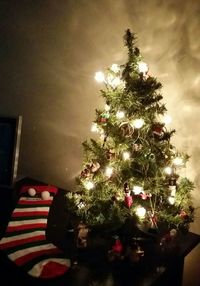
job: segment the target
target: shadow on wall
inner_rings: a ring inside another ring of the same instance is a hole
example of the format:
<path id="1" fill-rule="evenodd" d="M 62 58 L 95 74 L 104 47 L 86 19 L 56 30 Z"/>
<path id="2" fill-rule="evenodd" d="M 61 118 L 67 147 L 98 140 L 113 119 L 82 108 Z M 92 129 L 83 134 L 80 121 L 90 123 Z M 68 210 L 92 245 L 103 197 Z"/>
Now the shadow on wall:
<path id="1" fill-rule="evenodd" d="M 44 182 L 55 185 L 61 188 L 69 190 L 74 189 L 74 185 L 75 183 L 74 178 L 77 174 L 74 170 L 80 170 L 81 147 L 80 140 L 75 134 L 68 132 L 63 128 L 59 126 L 57 127 L 53 122 L 45 121 L 41 121 L 38 126 L 39 127 L 34 130 L 34 134 L 30 133 L 26 135 L 26 140 L 22 143 L 26 145 L 26 150 L 31 156 L 31 164 L 26 157 L 26 153 L 22 153 L 23 168 L 21 172 L 26 174 L 26 176 L 31 177 Z M 34 145 L 34 153 L 32 149 Z"/>

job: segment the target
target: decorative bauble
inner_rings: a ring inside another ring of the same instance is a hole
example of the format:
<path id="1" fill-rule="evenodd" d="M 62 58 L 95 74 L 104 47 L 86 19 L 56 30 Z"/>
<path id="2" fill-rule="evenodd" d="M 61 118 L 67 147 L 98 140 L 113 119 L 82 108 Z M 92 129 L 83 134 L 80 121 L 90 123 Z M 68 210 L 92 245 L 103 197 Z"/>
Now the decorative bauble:
<path id="1" fill-rule="evenodd" d="M 114 246 L 113 244 L 111 251 L 110 249 L 108 252 L 108 257 L 109 261 L 113 261 L 117 259 L 117 260 L 121 259 L 120 260 L 124 257 L 121 255 L 123 250 L 123 246 L 118 236 L 117 236 L 115 240 Z"/>
<path id="2" fill-rule="evenodd" d="M 106 124 L 109 117 L 109 114 L 107 113 L 102 113 L 100 116 L 98 121 L 100 121 L 98 122 L 104 125 Z"/>
<path id="3" fill-rule="evenodd" d="M 157 125 L 154 125 L 152 129 L 153 135 L 157 138 L 161 138 L 164 134 L 164 132 L 163 125 L 159 124 L 155 124 Z"/>
<path id="4" fill-rule="evenodd" d="M 130 193 L 130 192 L 131 191 L 125 193 L 125 204 L 129 209 L 133 203 L 133 199 Z"/>
<path id="5" fill-rule="evenodd" d="M 180 214 L 179 214 L 182 219 L 188 219 L 188 214 L 183 210 L 181 210 Z"/>
<path id="6" fill-rule="evenodd" d="M 162 248 L 166 248 L 166 247 L 168 248 L 171 244 L 171 246 L 175 246 L 171 243 L 174 242 L 175 242 L 176 239 L 178 234 L 176 229 L 172 229 L 166 233 L 161 239 L 160 245 Z"/>
<path id="7" fill-rule="evenodd" d="M 112 250 L 115 252 L 120 254 L 122 252 L 123 248 L 122 244 L 119 238 L 117 237 L 113 246 L 112 245 Z"/>
<path id="8" fill-rule="evenodd" d="M 134 127 L 132 127 L 128 122 L 124 122 L 120 124 L 120 130 L 123 137 L 132 137 L 132 136 L 134 132 Z"/>
<path id="9" fill-rule="evenodd" d="M 152 161 L 156 160 L 155 159 L 155 154 L 151 153 L 148 155 L 148 158 Z"/>
<path id="10" fill-rule="evenodd" d="M 106 123 L 107 121 L 107 119 L 103 117 L 102 117 L 99 119 L 100 123 Z"/>
<path id="11" fill-rule="evenodd" d="M 115 158 L 115 152 L 113 150 L 109 150 L 107 153 L 107 159 L 111 160 Z"/>
<path id="12" fill-rule="evenodd" d="M 29 188 L 28 190 L 28 194 L 32 197 L 36 195 L 36 190 L 33 188 Z"/>
<path id="13" fill-rule="evenodd" d="M 41 194 L 41 198 L 44 200 L 48 200 L 50 197 L 50 193 L 47 191 L 43 191 Z"/>
<path id="14" fill-rule="evenodd" d="M 86 178 L 90 176 L 90 172 L 89 168 L 85 168 L 81 173 L 81 177 L 84 178 Z"/>
<path id="15" fill-rule="evenodd" d="M 134 143 L 133 146 L 133 151 L 137 152 L 141 150 L 142 148 L 142 144 Z"/>
<path id="16" fill-rule="evenodd" d="M 84 223 L 80 222 L 77 228 L 78 232 L 77 239 L 77 247 L 80 248 L 86 248 L 87 246 L 87 240 L 89 229 Z"/>
<path id="17" fill-rule="evenodd" d="M 94 173 L 98 171 L 100 167 L 100 164 L 97 162 L 95 162 L 91 164 L 91 171 Z"/>

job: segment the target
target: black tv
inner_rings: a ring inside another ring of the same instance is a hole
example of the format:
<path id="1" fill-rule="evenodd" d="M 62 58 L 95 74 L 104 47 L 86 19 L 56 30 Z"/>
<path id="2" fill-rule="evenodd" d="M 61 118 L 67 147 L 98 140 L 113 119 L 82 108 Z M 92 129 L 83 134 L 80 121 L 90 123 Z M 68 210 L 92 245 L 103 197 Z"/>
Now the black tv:
<path id="1" fill-rule="evenodd" d="M 18 163 L 21 133 L 22 125 L 22 116 L 12 117 L 10 117 L 0 116 L 0 186 L 12 186 L 17 176 Z"/>

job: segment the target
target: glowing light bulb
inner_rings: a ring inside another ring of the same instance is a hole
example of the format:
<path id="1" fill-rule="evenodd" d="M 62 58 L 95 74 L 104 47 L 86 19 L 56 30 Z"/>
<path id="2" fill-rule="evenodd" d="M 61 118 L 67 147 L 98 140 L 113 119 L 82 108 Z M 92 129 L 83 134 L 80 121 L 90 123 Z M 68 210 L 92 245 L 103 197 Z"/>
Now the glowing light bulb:
<path id="1" fill-rule="evenodd" d="M 146 213 L 146 209 L 144 207 L 138 206 L 136 210 L 136 214 L 140 219 L 141 217 L 141 219 L 145 217 Z"/>
<path id="2" fill-rule="evenodd" d="M 91 132 L 98 132 L 98 127 L 97 123 L 93 122 L 91 126 Z"/>
<path id="3" fill-rule="evenodd" d="M 118 77 L 116 77 L 112 82 L 112 87 L 114 88 L 118 86 L 122 83 L 121 79 Z"/>
<path id="4" fill-rule="evenodd" d="M 162 122 L 167 125 L 171 123 L 172 121 L 172 119 L 170 115 L 164 115 L 162 119 Z"/>
<path id="5" fill-rule="evenodd" d="M 183 165 L 183 159 L 180 157 L 176 157 L 175 159 L 174 157 L 173 163 L 177 166 Z"/>
<path id="6" fill-rule="evenodd" d="M 123 154 L 123 160 L 129 160 L 130 158 L 130 153 L 126 151 L 124 151 Z"/>
<path id="7" fill-rule="evenodd" d="M 110 110 L 110 106 L 107 104 L 105 104 L 105 111 L 109 111 Z"/>
<path id="8" fill-rule="evenodd" d="M 135 128 L 140 129 L 144 124 L 144 120 L 142 119 L 138 119 L 134 120 L 133 124 Z"/>
<path id="9" fill-rule="evenodd" d="M 107 167 L 105 171 L 105 175 L 110 178 L 113 173 L 113 168 L 111 167 Z"/>
<path id="10" fill-rule="evenodd" d="M 120 85 L 122 82 L 118 76 L 117 77 L 112 74 L 109 74 L 106 79 L 106 82 L 113 88 L 114 88 Z"/>
<path id="11" fill-rule="evenodd" d="M 117 111 L 116 116 L 118 119 L 121 119 L 125 117 L 125 113 L 122 111 Z"/>
<path id="12" fill-rule="evenodd" d="M 105 77 L 103 72 L 99 71 L 95 73 L 95 80 L 100 83 L 105 81 Z"/>
<path id="13" fill-rule="evenodd" d="M 133 189 L 134 194 L 137 195 L 141 193 L 143 193 L 143 187 L 139 186 L 134 186 Z"/>
<path id="14" fill-rule="evenodd" d="M 139 62 L 138 64 L 139 72 L 145 74 L 147 73 L 149 69 L 147 64 L 144 62 Z"/>
<path id="15" fill-rule="evenodd" d="M 170 167 L 166 167 L 164 170 L 166 174 L 171 175 L 172 173 L 172 168 Z"/>
<path id="16" fill-rule="evenodd" d="M 89 190 L 94 188 L 94 183 L 90 181 L 86 181 L 84 184 L 86 189 Z"/>
<path id="17" fill-rule="evenodd" d="M 118 64 L 112 64 L 111 68 L 110 68 L 114 73 L 118 73 L 120 70 L 120 68 Z"/>

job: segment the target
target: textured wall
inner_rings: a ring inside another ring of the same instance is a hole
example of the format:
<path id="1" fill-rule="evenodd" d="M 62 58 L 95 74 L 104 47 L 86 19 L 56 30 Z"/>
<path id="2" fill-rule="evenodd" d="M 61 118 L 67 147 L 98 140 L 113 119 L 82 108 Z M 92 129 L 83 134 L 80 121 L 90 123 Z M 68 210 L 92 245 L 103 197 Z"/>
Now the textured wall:
<path id="1" fill-rule="evenodd" d="M 194 193 L 195 205 L 200 206 L 200 195 L 198 190 L 200 183 L 199 174 L 200 170 L 199 163 L 200 115 L 199 111 L 200 95 L 200 76 L 199 72 L 200 60 L 200 0 L 194 0 L 141 1 L 137 0 L 68 0 L 30 1 L 23 0 L 19 1 L 0 1 L 0 115 L 12 115 L 22 114 L 23 118 L 23 124 L 18 177 L 29 176 L 72 190 L 74 183 L 74 176 L 78 174 L 81 166 L 82 149 L 81 145 L 82 141 L 90 137 L 90 126 L 95 114 L 94 110 L 103 104 L 102 100 L 99 95 L 99 87 L 93 79 L 94 72 L 115 63 L 124 63 L 126 59 L 126 51 L 123 45 L 123 39 L 124 31 L 128 28 L 137 33 L 139 47 L 150 68 L 150 73 L 157 77 L 163 84 L 163 93 L 167 108 L 173 119 L 172 127 L 177 130 L 174 140 L 178 147 L 192 156 L 186 172 L 187 176 L 194 179 L 197 187 Z M 200 232 L 198 217 L 192 229 L 196 232 Z"/>

